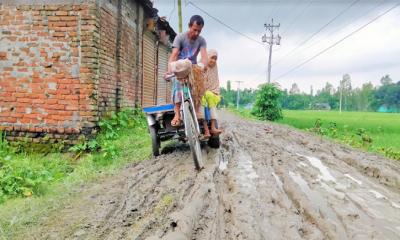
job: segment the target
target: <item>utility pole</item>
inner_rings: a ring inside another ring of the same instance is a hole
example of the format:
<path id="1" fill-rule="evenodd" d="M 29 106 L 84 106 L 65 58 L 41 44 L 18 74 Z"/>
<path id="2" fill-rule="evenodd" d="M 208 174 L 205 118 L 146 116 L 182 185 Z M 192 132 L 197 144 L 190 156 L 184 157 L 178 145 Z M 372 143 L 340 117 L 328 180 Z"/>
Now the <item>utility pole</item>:
<path id="1" fill-rule="evenodd" d="M 280 25 L 280 23 L 276 25 L 274 25 L 273 18 L 270 25 L 269 23 L 265 23 L 264 26 L 269 33 L 269 36 L 266 35 L 268 34 L 264 34 L 262 37 L 262 42 L 270 44 L 269 45 L 269 58 L 268 63 L 267 82 L 269 83 L 271 82 L 270 77 L 271 79 L 271 69 L 272 51 L 272 47 L 274 44 L 279 45 L 280 45 L 281 36 L 279 34 L 276 36 L 274 36 L 274 31 L 275 29 L 279 29 Z"/>
<path id="2" fill-rule="evenodd" d="M 339 108 L 339 113 L 342 113 L 342 100 L 343 92 L 342 94 L 343 90 L 343 81 L 344 80 L 340 81 L 340 87 L 339 85 L 340 89 L 340 93 Z"/>
<path id="3" fill-rule="evenodd" d="M 182 33 L 182 7 L 181 0 L 178 0 L 178 12 L 179 28 L 179 33 Z"/>
<path id="4" fill-rule="evenodd" d="M 240 94 L 240 83 L 244 82 L 242 81 L 235 81 L 238 83 L 237 94 L 237 109 L 239 109 Z"/>

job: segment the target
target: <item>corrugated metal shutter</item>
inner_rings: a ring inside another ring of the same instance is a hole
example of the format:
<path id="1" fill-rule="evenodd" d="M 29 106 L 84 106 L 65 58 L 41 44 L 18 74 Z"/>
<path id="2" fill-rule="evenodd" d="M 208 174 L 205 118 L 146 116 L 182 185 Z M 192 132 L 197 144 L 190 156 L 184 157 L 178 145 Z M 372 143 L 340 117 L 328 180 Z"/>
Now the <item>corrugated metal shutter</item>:
<path id="1" fill-rule="evenodd" d="M 171 97 L 172 91 L 172 81 L 170 81 L 166 83 L 166 102 L 168 103 L 172 103 L 172 95 Z M 168 59 L 170 55 L 170 54 L 168 51 Z"/>
<path id="2" fill-rule="evenodd" d="M 163 77 L 166 72 L 167 72 L 168 58 L 168 48 L 164 44 L 160 44 L 158 48 L 158 74 L 157 95 L 157 104 L 166 104 L 168 100 L 167 91 L 168 84 L 167 83 L 164 79 Z"/>
<path id="3" fill-rule="evenodd" d="M 156 37 L 152 32 L 148 31 L 143 34 L 143 74 L 142 97 L 142 107 L 152 106 L 156 104 L 156 55 L 157 51 L 156 44 Z"/>

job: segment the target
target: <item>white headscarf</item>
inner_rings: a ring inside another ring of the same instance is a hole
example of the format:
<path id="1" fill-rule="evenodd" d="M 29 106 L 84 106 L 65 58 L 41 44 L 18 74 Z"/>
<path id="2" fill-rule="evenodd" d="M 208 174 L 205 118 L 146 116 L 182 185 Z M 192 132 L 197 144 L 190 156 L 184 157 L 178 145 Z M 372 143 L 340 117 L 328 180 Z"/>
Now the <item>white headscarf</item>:
<path id="1" fill-rule="evenodd" d="M 219 57 L 218 56 L 218 55 L 217 51 L 213 49 L 209 49 L 207 53 L 209 59 L 210 58 L 213 56 Z"/>

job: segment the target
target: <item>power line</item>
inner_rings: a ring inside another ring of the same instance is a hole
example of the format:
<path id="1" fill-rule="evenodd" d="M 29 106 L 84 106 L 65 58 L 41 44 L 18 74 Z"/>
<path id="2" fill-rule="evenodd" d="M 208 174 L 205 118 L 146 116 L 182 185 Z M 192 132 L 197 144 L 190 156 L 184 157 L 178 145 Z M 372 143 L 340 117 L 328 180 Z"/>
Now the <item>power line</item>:
<path id="1" fill-rule="evenodd" d="M 338 32 L 338 29 L 340 28 L 341 29 L 345 28 L 353 23 L 362 17 L 363 17 L 376 9 L 385 2 L 385 0 L 381 0 L 378 4 L 369 9 L 365 12 L 363 14 L 359 15 L 354 18 L 351 19 L 349 23 L 339 27 L 339 28 L 337 28 L 332 31 L 331 31 L 325 35 L 325 37 L 321 39 L 317 39 L 317 41 L 315 41 L 310 45 L 309 45 L 301 50 L 302 51 L 304 51 L 311 48 L 312 47 L 319 44 L 321 42 L 333 34 L 333 33 Z"/>
<path id="2" fill-rule="evenodd" d="M 288 27 L 282 32 L 282 36 L 283 35 L 288 32 L 288 30 L 292 28 L 295 22 L 298 21 L 298 20 L 305 12 L 308 7 L 312 4 L 313 0 L 310 0 L 306 6 L 296 15 L 288 25 Z"/>
<path id="3" fill-rule="evenodd" d="M 309 37 L 302 42 L 289 52 L 275 62 L 275 65 L 280 62 L 284 59 L 289 56 L 298 49 L 300 48 L 315 36 L 337 19 L 353 6 L 358 2 L 361 0 L 355 0 L 348 6 L 344 9 L 342 11 L 329 21 L 320 28 Z"/>
<path id="4" fill-rule="evenodd" d="M 379 15 L 360 27 L 353 31 L 349 34 L 344 37 L 330 46 L 321 51 L 305 61 L 299 64 L 293 68 L 274 79 L 277 80 L 283 77 L 300 68 L 301 67 L 314 59 L 332 48 L 336 46 L 354 34 L 358 32 L 377 20 L 388 13 L 393 10 L 400 5 L 400 3 L 398 3 L 383 13 Z"/>
<path id="5" fill-rule="evenodd" d="M 265 45 L 259 41 L 254 39 L 250 37 L 245 34 L 242 33 L 228 25 L 224 23 L 224 22 L 217 18 L 213 16 L 203 9 L 199 7 L 195 4 L 193 2 L 189 1 L 188 4 L 189 4 L 196 8 L 210 17 L 222 25 L 226 27 L 232 31 L 254 42 L 263 46 Z"/>

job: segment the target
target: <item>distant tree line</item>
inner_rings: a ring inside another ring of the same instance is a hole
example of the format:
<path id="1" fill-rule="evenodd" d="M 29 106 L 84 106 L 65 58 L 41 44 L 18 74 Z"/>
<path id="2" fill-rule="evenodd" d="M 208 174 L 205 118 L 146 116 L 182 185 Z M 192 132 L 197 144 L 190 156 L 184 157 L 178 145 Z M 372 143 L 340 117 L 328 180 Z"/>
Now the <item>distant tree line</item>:
<path id="1" fill-rule="evenodd" d="M 302 93 L 296 83 L 293 84 L 290 90 L 284 89 L 280 97 L 279 101 L 283 109 L 300 110 L 315 109 L 330 110 L 340 110 L 340 104 L 343 111 L 371 111 L 394 112 L 400 112 L 400 81 L 394 82 L 389 75 L 382 77 L 380 86 L 374 86 L 371 82 L 365 83 L 360 87 L 353 88 L 351 82 L 351 78 L 349 74 L 345 74 L 340 82 L 340 86 L 336 88 L 331 84 L 328 81 L 323 88 L 314 93 L 312 87 L 309 93 Z M 221 106 L 236 106 L 237 94 L 237 90 L 231 89 L 231 83 L 229 80 L 226 88 L 222 87 L 221 92 L 223 99 Z M 251 107 L 255 101 L 258 90 L 250 89 L 241 89 L 239 105 L 243 107 Z"/>

